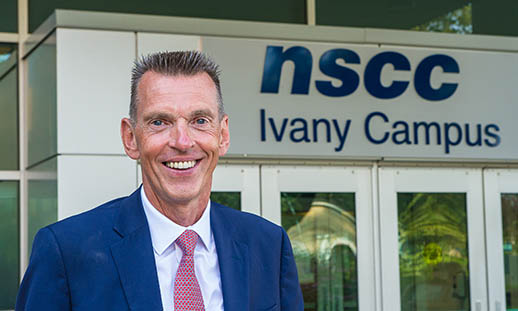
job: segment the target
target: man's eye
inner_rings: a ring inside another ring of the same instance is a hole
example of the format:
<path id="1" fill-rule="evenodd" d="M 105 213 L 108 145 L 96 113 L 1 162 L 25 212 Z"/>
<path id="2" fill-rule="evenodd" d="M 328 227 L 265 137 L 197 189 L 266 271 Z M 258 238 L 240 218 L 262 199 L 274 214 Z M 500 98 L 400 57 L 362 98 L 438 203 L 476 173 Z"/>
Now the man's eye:
<path id="1" fill-rule="evenodd" d="M 203 118 L 199 118 L 195 120 L 195 123 L 198 125 L 203 125 L 208 123 L 208 120 Z"/>
<path id="2" fill-rule="evenodd" d="M 163 122 L 160 120 L 155 120 L 150 123 L 155 126 L 159 126 L 163 125 Z"/>

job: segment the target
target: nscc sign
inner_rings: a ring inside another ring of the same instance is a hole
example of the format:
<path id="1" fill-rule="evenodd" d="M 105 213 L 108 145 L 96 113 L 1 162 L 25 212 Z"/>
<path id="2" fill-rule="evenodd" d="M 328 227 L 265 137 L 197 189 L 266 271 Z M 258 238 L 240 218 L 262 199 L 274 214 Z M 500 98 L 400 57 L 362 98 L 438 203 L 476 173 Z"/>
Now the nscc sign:
<path id="1" fill-rule="evenodd" d="M 313 64 L 313 56 L 308 48 L 301 46 L 293 46 L 285 49 L 281 46 L 267 46 L 261 88 L 261 93 L 278 93 L 283 64 L 288 60 L 294 62 L 295 68 L 291 92 L 293 94 L 308 94 Z M 341 60 L 347 64 L 361 64 L 361 59 L 357 52 L 350 49 L 337 48 L 329 50 L 322 54 L 319 60 L 319 69 L 323 74 L 341 81 L 341 86 L 333 86 L 332 82 L 327 80 L 315 80 L 316 89 L 325 96 L 336 97 L 348 96 L 357 90 L 361 79 L 357 72 L 345 66 L 338 64 L 336 60 Z M 385 51 L 377 54 L 368 61 L 363 75 L 365 88 L 372 96 L 381 99 L 393 99 L 404 93 L 408 87 L 410 81 L 394 81 L 388 86 L 384 86 L 381 82 L 381 73 L 384 66 L 390 64 L 397 71 L 412 71 L 411 62 L 403 54 L 392 51 Z M 414 83 L 415 91 L 424 99 L 431 101 L 440 101 L 452 96 L 457 88 L 457 83 L 443 83 L 439 88 L 434 88 L 430 82 L 431 73 L 434 68 L 439 67 L 446 73 L 459 73 L 459 64 L 450 56 L 442 54 L 435 54 L 426 57 L 417 64 L 414 75 Z"/>
<path id="2" fill-rule="evenodd" d="M 515 77 L 518 70 L 518 54 L 454 49 L 423 48 L 407 46 L 383 46 L 376 44 L 345 44 L 227 38 L 202 38 L 203 50 L 213 55 L 223 68 L 222 87 L 226 110 L 230 116 L 230 123 L 234 133 L 229 154 L 234 155 L 246 154 L 250 156 L 322 158 L 329 157 L 368 159 L 374 158 L 429 159 L 483 159 L 518 160 L 518 123 L 514 120 L 518 112 L 518 106 L 513 102 L 518 96 Z"/>

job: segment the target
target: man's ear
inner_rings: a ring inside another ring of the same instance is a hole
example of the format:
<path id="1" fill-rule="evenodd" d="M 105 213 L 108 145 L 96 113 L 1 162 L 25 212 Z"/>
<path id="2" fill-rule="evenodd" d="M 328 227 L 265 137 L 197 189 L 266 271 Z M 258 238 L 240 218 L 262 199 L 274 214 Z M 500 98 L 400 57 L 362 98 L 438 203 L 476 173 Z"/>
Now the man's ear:
<path id="1" fill-rule="evenodd" d="M 219 152 L 219 156 L 221 156 L 225 155 L 228 150 L 230 144 L 229 129 L 228 115 L 224 115 L 221 121 L 220 122 L 220 131 Z"/>
<path id="2" fill-rule="evenodd" d="M 140 159 L 140 154 L 136 140 L 135 129 L 132 124 L 131 120 L 127 118 L 123 118 L 121 121 L 121 130 L 120 128 L 122 141 L 126 153 L 131 159 L 136 160 Z"/>

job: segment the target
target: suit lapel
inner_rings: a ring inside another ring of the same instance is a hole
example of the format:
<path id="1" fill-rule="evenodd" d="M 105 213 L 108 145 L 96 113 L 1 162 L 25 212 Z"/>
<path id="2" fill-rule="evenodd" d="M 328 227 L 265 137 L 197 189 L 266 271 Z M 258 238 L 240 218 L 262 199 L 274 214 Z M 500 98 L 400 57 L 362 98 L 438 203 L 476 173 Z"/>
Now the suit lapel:
<path id="1" fill-rule="evenodd" d="M 228 215 L 222 215 L 224 208 L 218 207 L 218 204 L 211 204 L 211 228 L 213 232 L 217 251 L 220 269 L 224 306 L 225 311 L 244 311 L 249 310 L 248 291 L 249 287 L 248 282 L 249 270 L 248 249 L 247 245 L 238 241 L 239 236 L 234 232 L 235 224 L 233 224 L 231 219 L 228 219 Z"/>
<path id="2" fill-rule="evenodd" d="M 142 207 L 139 188 L 132 195 L 121 202 L 120 213 L 113 229 L 123 238 L 119 241 L 111 246 L 111 251 L 118 270 L 122 286 L 124 290 L 129 306 L 131 310 L 162 310 L 162 306 L 158 280 L 150 233 L 145 215 Z"/>

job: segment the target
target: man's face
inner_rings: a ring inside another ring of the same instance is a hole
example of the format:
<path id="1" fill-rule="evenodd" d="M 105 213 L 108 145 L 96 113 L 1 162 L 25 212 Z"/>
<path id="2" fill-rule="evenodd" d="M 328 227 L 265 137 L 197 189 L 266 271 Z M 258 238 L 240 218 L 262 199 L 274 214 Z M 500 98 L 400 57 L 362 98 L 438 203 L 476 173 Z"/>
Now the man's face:
<path id="1" fill-rule="evenodd" d="M 132 159 L 140 159 L 142 168 L 143 182 L 147 195 L 152 202 L 160 204 L 185 204 L 200 199 L 209 199 L 213 174 L 219 157 L 225 154 L 229 145 L 228 116 L 218 116 L 217 89 L 208 74 L 203 73 L 192 76 L 168 76 L 148 71 L 143 75 L 138 87 L 138 99 L 136 125 L 132 128 L 127 119 L 123 120 L 121 129 L 126 152 Z"/>

